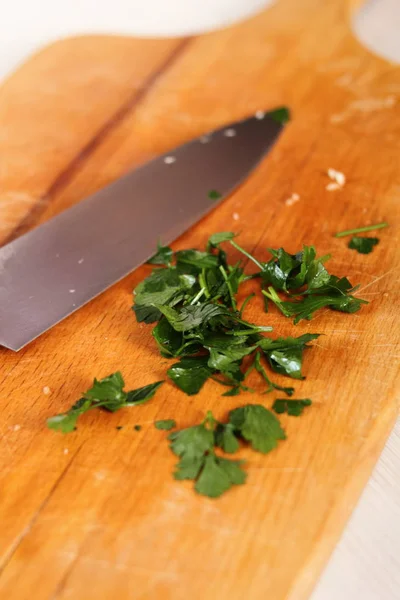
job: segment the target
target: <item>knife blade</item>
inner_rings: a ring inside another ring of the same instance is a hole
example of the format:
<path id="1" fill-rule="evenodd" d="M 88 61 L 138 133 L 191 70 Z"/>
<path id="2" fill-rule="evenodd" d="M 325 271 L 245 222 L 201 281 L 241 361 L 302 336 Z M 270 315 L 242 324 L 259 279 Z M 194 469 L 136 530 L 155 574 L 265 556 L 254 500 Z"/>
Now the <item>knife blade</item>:
<path id="1" fill-rule="evenodd" d="M 276 140 L 284 125 L 278 111 L 260 113 L 207 134 L 158 157 L 0 249 L 0 344 L 12 350 L 17 351 L 129 273 L 145 261 L 154 253 L 157 242 L 169 243 L 211 210 L 248 176 Z M 210 199 L 209 190 L 218 190 L 218 199 Z"/>

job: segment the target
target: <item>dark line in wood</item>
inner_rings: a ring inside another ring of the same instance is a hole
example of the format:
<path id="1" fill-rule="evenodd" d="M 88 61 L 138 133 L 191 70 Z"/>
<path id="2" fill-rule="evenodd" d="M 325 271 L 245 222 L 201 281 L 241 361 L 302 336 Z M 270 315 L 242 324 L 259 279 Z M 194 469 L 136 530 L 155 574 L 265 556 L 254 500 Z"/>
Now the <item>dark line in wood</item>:
<path id="1" fill-rule="evenodd" d="M 47 495 L 41 503 L 31 518 L 28 524 L 19 535 L 9 550 L 5 555 L 0 567 L 0 576 L 8 566 L 14 555 L 25 538 L 30 532 L 38 519 L 41 513 L 48 503 L 61 482 L 71 467 L 77 456 L 84 444 L 83 442 L 72 457 L 70 461 L 61 473 L 54 483 Z"/>
<path id="2" fill-rule="evenodd" d="M 41 196 L 23 220 L 17 225 L 6 239 L 2 245 L 5 245 L 29 230 L 43 213 L 51 201 L 52 197 L 66 187 L 79 169 L 84 161 L 88 159 L 91 155 L 110 133 L 122 122 L 124 118 L 142 102 L 154 85 L 159 77 L 164 74 L 183 53 L 193 38 L 185 38 L 172 52 L 160 66 L 151 74 L 140 89 L 135 91 L 124 103 L 100 128 L 93 137 L 79 152 L 56 178 L 45 193 Z"/>

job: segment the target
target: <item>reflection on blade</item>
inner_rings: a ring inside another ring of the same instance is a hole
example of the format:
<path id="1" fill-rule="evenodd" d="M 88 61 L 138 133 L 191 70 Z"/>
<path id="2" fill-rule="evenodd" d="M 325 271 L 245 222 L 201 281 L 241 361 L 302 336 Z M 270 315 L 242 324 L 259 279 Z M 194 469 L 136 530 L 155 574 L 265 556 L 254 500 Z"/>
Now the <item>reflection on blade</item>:
<path id="1" fill-rule="evenodd" d="M 19 349 L 126 275 L 152 255 L 158 241 L 169 243 L 213 208 L 237 186 L 257 164 L 275 141 L 284 125 L 268 114 L 257 113 L 255 117 L 227 126 L 184 145 L 146 164 L 75 206 L 4 247 L 0 251 L 0 344 L 14 350 Z M 214 189 L 218 194 L 209 194 Z"/>

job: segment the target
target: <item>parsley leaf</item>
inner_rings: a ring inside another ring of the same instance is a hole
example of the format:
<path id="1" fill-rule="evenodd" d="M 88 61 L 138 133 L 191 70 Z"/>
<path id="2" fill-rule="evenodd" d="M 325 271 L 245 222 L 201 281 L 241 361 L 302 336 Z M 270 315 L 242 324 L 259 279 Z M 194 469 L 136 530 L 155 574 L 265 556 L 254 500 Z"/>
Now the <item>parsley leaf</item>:
<path id="1" fill-rule="evenodd" d="M 214 452 L 209 452 L 205 458 L 200 474 L 195 485 L 195 489 L 198 493 L 212 498 L 216 498 L 220 496 L 234 485 L 239 485 L 244 483 L 246 479 L 246 474 L 241 467 L 244 461 L 234 461 L 216 456 Z"/>
<path id="2" fill-rule="evenodd" d="M 249 441 L 253 449 L 266 454 L 278 446 L 278 441 L 286 439 L 285 433 L 278 420 L 273 413 L 261 405 L 250 404 L 243 407 L 237 408 L 229 412 L 229 421 L 245 440 Z"/>
<path id="3" fill-rule="evenodd" d="M 168 246 L 163 246 L 158 244 L 157 248 L 157 252 L 147 261 L 147 264 L 162 265 L 169 265 L 172 263 L 173 253 L 172 249 Z"/>
<path id="4" fill-rule="evenodd" d="M 294 392 L 294 387 L 283 387 L 271 381 L 266 372 L 266 371 L 261 363 L 261 355 L 259 351 L 255 355 L 253 364 L 250 367 L 246 373 L 246 377 L 254 367 L 262 377 L 267 384 L 267 388 L 264 393 L 269 393 L 274 390 L 278 390 L 283 392 L 287 394 L 288 396 L 292 396 Z"/>
<path id="5" fill-rule="evenodd" d="M 224 424 L 219 422 L 215 430 L 215 445 L 223 449 L 224 452 L 229 453 L 235 453 L 239 448 L 239 442 L 235 434 L 234 425 L 230 423 Z"/>
<path id="6" fill-rule="evenodd" d="M 287 123 L 290 119 L 290 112 L 288 108 L 286 107 L 281 107 L 269 112 L 265 114 L 270 117 L 277 122 L 281 124 L 283 124 Z"/>
<path id="7" fill-rule="evenodd" d="M 311 405 L 312 401 L 309 399 L 276 399 L 272 407 L 273 410 L 278 414 L 286 413 L 291 416 L 300 416 L 303 412 L 304 408 Z"/>
<path id="8" fill-rule="evenodd" d="M 193 395 L 198 393 L 212 373 L 211 369 L 208 366 L 208 357 L 200 356 L 198 357 L 185 357 L 173 365 L 168 369 L 167 373 L 171 380 L 184 392 L 189 395 Z"/>
<path id="9" fill-rule="evenodd" d="M 207 248 L 214 247 L 216 247 L 223 242 L 228 241 L 232 239 L 236 236 L 236 234 L 232 232 L 220 232 L 218 233 L 212 234 L 209 238 L 207 245 Z"/>
<path id="10" fill-rule="evenodd" d="M 155 427 L 160 430 L 164 430 L 168 431 L 176 427 L 176 424 L 175 420 L 171 419 L 166 419 L 164 420 L 158 420 L 154 422 Z"/>
<path id="11" fill-rule="evenodd" d="M 297 379 L 303 379 L 302 370 L 303 350 L 308 347 L 308 342 L 318 338 L 320 334 L 305 334 L 296 338 L 290 337 L 273 340 L 269 338 L 264 338 L 259 342 L 259 346 L 263 351 L 268 360 L 271 367 L 277 373 Z"/>
<path id="12" fill-rule="evenodd" d="M 178 268 L 185 267 L 185 268 L 190 267 L 191 270 L 200 271 L 205 268 L 211 268 L 216 267 L 220 264 L 217 256 L 213 254 L 208 253 L 193 249 L 176 252 L 175 256 Z"/>
<path id="13" fill-rule="evenodd" d="M 222 194 L 218 191 L 214 189 L 213 189 L 208 192 L 208 197 L 212 200 L 216 200 L 221 198 L 222 196 Z"/>
<path id="14" fill-rule="evenodd" d="M 170 434 L 168 438 L 171 441 L 170 448 L 180 459 L 173 477 L 180 480 L 185 479 L 195 479 L 198 475 L 204 463 L 205 455 L 213 449 L 214 443 L 214 431 L 208 427 L 208 420 L 206 416 L 206 420 L 202 424 L 187 428 Z"/>
<path id="15" fill-rule="evenodd" d="M 242 461 L 233 461 L 217 456 L 214 451 L 216 427 L 220 425 L 209 411 L 202 424 L 175 432 L 169 435 L 171 449 L 180 459 L 176 467 L 174 477 L 179 480 L 188 479 L 196 480 L 195 489 L 198 493 L 213 498 L 217 497 L 235 485 L 245 483 L 246 473 L 241 469 Z"/>
<path id="16" fill-rule="evenodd" d="M 349 242 L 348 247 L 357 251 L 362 254 L 367 254 L 371 253 L 373 249 L 379 242 L 379 238 L 371 237 L 363 237 L 353 236 Z"/>
<path id="17" fill-rule="evenodd" d="M 351 293 L 357 289 L 352 287 L 349 281 L 345 278 L 340 279 L 335 276 L 330 276 L 329 283 L 316 290 L 308 290 L 301 296 L 291 301 L 282 301 L 274 289 L 270 286 L 267 291 L 263 289 L 262 293 L 275 304 L 284 315 L 288 317 L 294 317 L 295 324 L 304 319 L 310 320 L 315 312 L 319 309 L 326 307 L 343 312 L 352 313 L 357 312 L 363 304 L 369 303 L 362 299 L 354 297 Z"/>
<path id="18" fill-rule="evenodd" d="M 135 390 L 130 391 L 126 393 L 126 398 L 125 403 L 118 408 L 124 406 L 128 407 L 135 406 L 142 404 L 146 402 L 154 396 L 157 390 L 165 381 L 159 381 L 154 383 L 144 386 Z"/>
<path id="19" fill-rule="evenodd" d="M 221 305 L 210 303 L 206 303 L 202 304 L 185 306 L 176 310 L 167 306 L 158 305 L 157 307 L 165 316 L 173 328 L 177 331 L 184 332 L 206 324 L 215 317 L 223 315 L 228 316 L 227 309 Z"/>
<path id="20" fill-rule="evenodd" d="M 117 372 L 100 380 L 95 379 L 92 387 L 84 393 L 83 397 L 74 404 L 68 412 L 57 415 L 48 419 L 47 424 L 49 428 L 60 431 L 63 433 L 68 433 L 74 430 L 78 419 L 80 415 L 93 408 L 102 408 L 114 413 L 121 408 L 135 406 L 144 403 L 154 396 L 155 392 L 161 385 L 163 381 L 156 382 L 152 384 L 127 392 L 123 391 L 124 381 L 120 372 Z"/>

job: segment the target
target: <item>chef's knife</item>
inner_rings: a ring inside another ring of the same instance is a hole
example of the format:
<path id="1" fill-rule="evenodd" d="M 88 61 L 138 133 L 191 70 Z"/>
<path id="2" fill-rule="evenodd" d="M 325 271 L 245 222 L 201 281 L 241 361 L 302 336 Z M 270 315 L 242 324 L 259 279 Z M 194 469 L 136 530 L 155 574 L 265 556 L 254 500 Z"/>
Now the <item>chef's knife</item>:
<path id="1" fill-rule="evenodd" d="M 153 254 L 158 240 L 169 243 L 211 210 L 239 184 L 258 163 L 277 138 L 284 124 L 285 108 L 267 113 L 258 112 L 255 116 L 205 135 L 153 160 L 118 180 L 109 186 L 0 249 L 0 344 L 17 351 L 58 322 L 129 273 Z"/>

